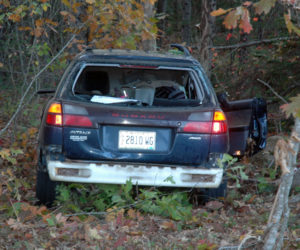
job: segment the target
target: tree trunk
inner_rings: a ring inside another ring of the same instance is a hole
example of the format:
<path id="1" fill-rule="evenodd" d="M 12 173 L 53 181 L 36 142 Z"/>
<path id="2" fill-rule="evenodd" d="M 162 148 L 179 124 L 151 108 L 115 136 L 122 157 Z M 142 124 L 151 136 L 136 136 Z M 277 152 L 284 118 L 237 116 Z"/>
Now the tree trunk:
<path id="1" fill-rule="evenodd" d="M 182 31 L 182 36 L 184 43 L 185 41 L 187 45 L 190 45 L 191 41 L 191 20 L 192 8 L 192 4 L 191 0 L 182 0 L 183 16 L 182 15 L 183 20 Z"/>
<path id="2" fill-rule="evenodd" d="M 289 195 L 294 176 L 296 166 L 297 156 L 299 151 L 300 125 L 300 120 L 298 117 L 295 122 L 295 126 L 291 137 L 289 140 L 289 144 L 295 153 L 296 154 L 292 154 L 290 149 L 287 156 L 286 154 L 287 160 L 289 173 L 284 174 L 281 178 L 281 182 L 279 187 L 277 193 L 271 213 L 268 221 L 266 237 L 265 237 L 263 250 L 268 250 L 281 249 L 283 244 L 283 240 L 284 234 L 286 230 L 290 211 L 289 206 Z"/>
<path id="3" fill-rule="evenodd" d="M 162 38 L 166 29 L 166 16 L 164 18 L 157 23 L 159 29 L 158 31 L 157 46 L 160 47 L 162 46 Z M 157 13 L 163 15 L 165 15 L 167 14 L 168 0 L 159 0 L 157 6 Z"/>
<path id="4" fill-rule="evenodd" d="M 199 59 L 202 65 L 208 76 L 209 78 L 210 76 L 211 63 L 212 55 L 210 47 L 212 47 L 212 41 L 214 34 L 214 30 L 215 18 L 210 15 L 211 11 L 215 10 L 216 8 L 216 0 L 202 0 L 201 3 L 201 16 L 200 23 L 198 27 L 197 42 L 200 49 Z"/>
<path id="5" fill-rule="evenodd" d="M 150 0 L 147 0 L 143 3 L 144 7 L 144 14 L 146 19 L 149 19 L 154 16 L 155 12 L 155 10 L 154 5 L 152 5 Z M 143 50 L 148 51 L 155 51 L 156 49 L 156 40 L 154 37 L 153 39 L 149 39 L 145 40 L 142 42 Z"/>

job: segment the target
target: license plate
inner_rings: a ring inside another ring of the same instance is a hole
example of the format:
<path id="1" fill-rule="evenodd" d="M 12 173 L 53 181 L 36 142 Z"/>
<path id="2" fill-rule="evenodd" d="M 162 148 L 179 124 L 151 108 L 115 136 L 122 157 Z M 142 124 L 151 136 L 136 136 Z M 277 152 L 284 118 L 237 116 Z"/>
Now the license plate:
<path id="1" fill-rule="evenodd" d="M 136 131 L 120 130 L 119 133 L 119 138 L 118 145 L 119 149 L 132 149 L 151 150 L 155 150 L 156 144 L 156 132 Z"/>

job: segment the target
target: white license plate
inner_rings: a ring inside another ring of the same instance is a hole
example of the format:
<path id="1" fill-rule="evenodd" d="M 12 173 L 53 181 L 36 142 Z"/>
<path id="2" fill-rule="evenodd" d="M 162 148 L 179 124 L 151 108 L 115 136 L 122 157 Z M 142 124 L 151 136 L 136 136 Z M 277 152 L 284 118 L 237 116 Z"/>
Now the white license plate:
<path id="1" fill-rule="evenodd" d="M 155 150 L 156 146 L 156 132 L 135 131 L 121 130 L 119 132 L 119 138 L 118 145 L 119 149 L 134 149 L 151 150 Z"/>

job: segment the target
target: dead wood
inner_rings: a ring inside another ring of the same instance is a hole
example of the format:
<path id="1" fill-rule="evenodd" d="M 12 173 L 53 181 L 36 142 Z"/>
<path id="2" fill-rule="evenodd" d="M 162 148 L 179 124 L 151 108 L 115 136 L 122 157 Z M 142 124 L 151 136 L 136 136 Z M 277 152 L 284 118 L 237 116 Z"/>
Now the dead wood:
<path id="1" fill-rule="evenodd" d="M 296 166 L 297 154 L 299 150 L 300 123 L 300 120 L 297 118 L 295 122 L 295 126 L 286 146 L 290 146 L 291 150 L 284 148 L 287 150 L 283 150 L 279 157 L 285 159 L 280 159 L 276 162 L 280 165 L 281 169 L 287 168 L 288 172 L 286 171 L 283 172 L 281 178 L 281 182 L 277 192 L 276 196 L 269 218 L 267 227 L 268 229 L 265 236 L 263 249 L 268 250 L 281 249 L 283 244 L 283 240 L 284 234 L 286 230 L 290 211 L 289 206 L 289 195 L 293 180 Z"/>
<path id="2" fill-rule="evenodd" d="M 290 40 L 297 40 L 300 38 L 298 37 L 278 37 L 276 38 L 266 39 L 250 41 L 250 42 L 235 44 L 231 45 L 217 46 L 210 47 L 216 50 L 220 50 L 235 49 L 247 47 L 249 47 L 261 44 L 274 43 L 274 42 Z"/>

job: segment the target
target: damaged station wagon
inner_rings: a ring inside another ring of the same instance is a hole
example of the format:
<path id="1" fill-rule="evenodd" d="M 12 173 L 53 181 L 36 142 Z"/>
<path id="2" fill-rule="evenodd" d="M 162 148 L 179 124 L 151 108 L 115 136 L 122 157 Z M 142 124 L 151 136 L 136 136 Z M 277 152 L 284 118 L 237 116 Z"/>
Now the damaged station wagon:
<path id="1" fill-rule="evenodd" d="M 247 148 L 247 141 L 251 138 L 253 151 L 257 151 L 265 147 L 267 129 L 266 120 L 266 103 L 261 99 L 257 98 L 239 101 L 229 102 L 223 94 L 217 97 L 199 62 L 190 55 L 187 49 L 179 45 L 170 45 L 182 51 L 182 55 L 164 53 L 117 50 L 87 50 L 76 57 L 67 69 L 56 91 L 40 90 L 39 93 L 55 93 L 44 109 L 39 136 L 39 160 L 38 164 L 36 193 L 40 203 L 51 204 L 55 198 L 55 187 L 57 182 L 66 182 L 124 184 L 129 179 L 134 184 L 145 186 L 161 186 L 195 188 L 201 188 L 214 197 L 225 196 L 226 188 L 225 169 L 217 162 L 226 153 L 239 156 L 244 154 Z"/>

